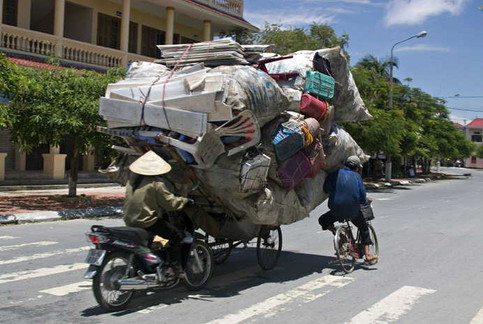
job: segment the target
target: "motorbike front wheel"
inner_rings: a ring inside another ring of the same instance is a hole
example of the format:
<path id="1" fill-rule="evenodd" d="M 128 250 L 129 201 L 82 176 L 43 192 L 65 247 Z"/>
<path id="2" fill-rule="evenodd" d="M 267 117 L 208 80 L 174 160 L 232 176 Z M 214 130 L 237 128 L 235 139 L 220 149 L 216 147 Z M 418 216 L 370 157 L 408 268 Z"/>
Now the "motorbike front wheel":
<path id="1" fill-rule="evenodd" d="M 188 289 L 193 290 L 198 290 L 202 288 L 207 282 L 210 278 L 212 274 L 214 266 L 213 254 L 208 244 L 200 240 L 196 240 L 192 245 L 188 258 L 185 270 L 185 274 L 184 283 Z"/>
<path id="2" fill-rule="evenodd" d="M 95 297 L 100 306 L 105 310 L 110 312 L 124 310 L 132 298 L 135 291 L 123 291 L 119 290 L 118 280 L 135 276 L 136 270 L 133 265 L 129 265 L 129 253 L 117 252 L 107 255 L 104 261 L 94 277 L 92 289 Z"/>

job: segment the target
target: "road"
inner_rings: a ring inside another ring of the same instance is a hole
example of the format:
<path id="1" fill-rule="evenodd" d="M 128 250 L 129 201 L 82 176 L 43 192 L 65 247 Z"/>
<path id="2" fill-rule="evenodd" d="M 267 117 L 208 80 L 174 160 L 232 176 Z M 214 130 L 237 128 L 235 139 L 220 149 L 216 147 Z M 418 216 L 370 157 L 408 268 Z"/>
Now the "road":
<path id="1" fill-rule="evenodd" d="M 371 267 L 360 265 L 350 275 L 342 275 L 331 261 L 334 255 L 331 234 L 321 231 L 317 223 L 317 216 L 328 210 L 325 203 L 320 206 L 305 220 L 283 227 L 283 251 L 278 265 L 273 271 L 263 272 L 257 265 L 254 243 L 245 249 L 237 248 L 225 263 L 216 267 L 213 277 L 206 288 L 196 293 L 188 292 L 181 286 L 172 290 L 152 293 L 140 293 L 133 301 L 129 310 L 116 313 L 105 313 L 97 306 L 90 289 L 90 282 L 81 278 L 85 269 L 83 262 L 89 246 L 84 236 L 91 224 L 122 225 L 121 219 L 81 220 L 4 226 L 0 227 L 0 323 L 133 323 L 137 321 L 157 323 L 355 323 L 483 323 L 483 259 L 481 255 L 483 232 L 483 172 L 471 171 L 473 175 L 470 179 L 436 181 L 424 184 L 372 193 L 376 218 L 373 222 L 379 237 L 381 252 L 379 264 Z M 469 171 L 455 168 L 450 172 L 463 173 Z"/>

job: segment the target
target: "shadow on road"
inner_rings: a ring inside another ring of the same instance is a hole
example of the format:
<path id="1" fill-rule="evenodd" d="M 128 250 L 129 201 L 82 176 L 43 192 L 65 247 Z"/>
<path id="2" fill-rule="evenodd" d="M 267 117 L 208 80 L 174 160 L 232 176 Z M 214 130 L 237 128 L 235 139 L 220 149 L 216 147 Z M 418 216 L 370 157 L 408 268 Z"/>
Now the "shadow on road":
<path id="1" fill-rule="evenodd" d="M 175 304 L 181 303 L 185 300 L 192 299 L 203 300 L 210 302 L 209 298 L 224 298 L 239 295 L 240 291 L 268 283 L 280 283 L 293 281 L 317 273 L 322 274 L 323 269 L 331 269 L 331 275 L 343 275 L 339 269 L 338 264 L 334 262 L 335 257 L 331 256 L 318 255 L 296 252 L 282 251 L 278 264 L 273 270 L 264 271 L 257 265 L 256 249 L 250 247 L 245 249 L 234 249 L 233 253 L 224 264 L 216 265 L 213 275 L 206 288 L 196 292 L 187 291 L 182 285 L 170 290 L 158 290 L 147 293 L 143 291 L 135 295 L 127 310 L 110 314 L 109 316 L 121 317 L 132 313 L 149 311 Z M 81 312 L 81 317 L 89 317 L 102 316 L 105 312 L 98 306 L 86 309 Z M 367 267 L 358 263 L 355 270 L 374 270 L 374 267 Z"/>

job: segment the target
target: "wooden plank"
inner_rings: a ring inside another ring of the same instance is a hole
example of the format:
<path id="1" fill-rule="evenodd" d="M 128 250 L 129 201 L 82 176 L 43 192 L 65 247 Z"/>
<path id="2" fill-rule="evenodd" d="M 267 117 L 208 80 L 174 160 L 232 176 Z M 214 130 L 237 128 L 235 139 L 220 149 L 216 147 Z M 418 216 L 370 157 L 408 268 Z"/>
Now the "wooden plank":
<path id="1" fill-rule="evenodd" d="M 202 136 L 208 129 L 208 117 L 207 113 L 189 111 L 168 107 L 163 108 L 147 103 L 144 107 L 144 121 L 146 125 L 172 130 L 192 137 Z M 115 121 L 120 119 L 129 121 L 138 122 L 141 120 L 142 108 L 142 104 L 139 103 L 101 97 L 99 112 L 106 120 L 111 120 Z"/>

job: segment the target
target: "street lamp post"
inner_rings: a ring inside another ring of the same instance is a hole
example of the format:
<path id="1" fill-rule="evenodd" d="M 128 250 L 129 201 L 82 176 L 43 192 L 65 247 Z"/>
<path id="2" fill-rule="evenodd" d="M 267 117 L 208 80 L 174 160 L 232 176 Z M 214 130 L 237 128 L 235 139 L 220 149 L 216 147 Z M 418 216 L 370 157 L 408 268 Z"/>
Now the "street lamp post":
<path id="1" fill-rule="evenodd" d="M 389 99 L 389 109 L 392 110 L 393 108 L 393 66 L 394 66 L 393 62 L 394 58 L 393 53 L 396 46 L 402 43 L 414 38 L 422 38 L 428 35 L 426 31 L 422 31 L 417 34 L 395 43 L 391 48 L 390 57 L 390 76 Z M 386 154 L 385 177 L 385 181 L 390 181 L 392 177 L 392 165 L 391 156 L 387 155 Z"/>

